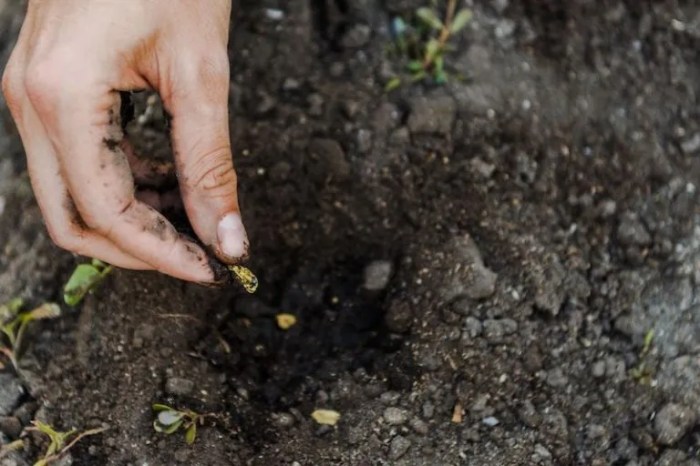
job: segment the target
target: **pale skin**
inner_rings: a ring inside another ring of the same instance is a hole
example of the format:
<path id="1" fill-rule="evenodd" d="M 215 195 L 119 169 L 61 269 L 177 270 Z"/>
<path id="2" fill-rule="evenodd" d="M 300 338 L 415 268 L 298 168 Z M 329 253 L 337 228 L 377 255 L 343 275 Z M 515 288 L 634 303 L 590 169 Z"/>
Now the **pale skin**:
<path id="1" fill-rule="evenodd" d="M 152 89 L 158 92 L 172 118 L 172 140 L 183 203 L 197 237 L 224 263 L 236 263 L 247 254 L 248 243 L 240 215 L 230 141 L 228 114 L 229 68 L 227 49 L 231 0 L 30 0 L 20 36 L 3 75 L 2 89 L 24 144 L 32 186 L 51 238 L 59 247 L 127 269 L 154 270 L 188 281 L 207 283 L 214 280 L 205 249 L 179 234 L 159 212 L 135 196 L 134 177 L 139 178 L 132 148 L 119 127 L 120 91 Z"/>

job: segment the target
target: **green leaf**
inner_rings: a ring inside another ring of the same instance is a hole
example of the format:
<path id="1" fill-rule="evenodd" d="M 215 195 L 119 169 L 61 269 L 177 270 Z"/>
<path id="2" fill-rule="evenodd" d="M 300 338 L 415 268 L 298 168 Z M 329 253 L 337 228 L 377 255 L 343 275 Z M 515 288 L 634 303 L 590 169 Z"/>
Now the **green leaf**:
<path id="1" fill-rule="evenodd" d="M 64 288 L 64 300 L 68 305 L 73 306 L 77 305 L 89 291 L 97 285 L 104 277 L 103 273 L 96 267 L 90 264 L 79 264 L 76 268 Z"/>
<path id="2" fill-rule="evenodd" d="M 158 403 L 152 405 L 153 410 L 157 412 L 164 411 L 177 411 L 172 408 L 172 407 L 162 404 L 156 404 Z"/>
<path id="3" fill-rule="evenodd" d="M 474 13 L 469 9 L 463 9 L 458 12 L 450 26 L 450 33 L 454 34 L 463 29 L 472 18 Z"/>
<path id="4" fill-rule="evenodd" d="M 416 82 L 420 81 L 424 79 L 428 76 L 427 72 L 425 70 L 421 70 L 421 71 L 415 73 L 411 76 L 411 80 L 412 82 Z"/>
<path id="5" fill-rule="evenodd" d="M 439 55 L 435 57 L 434 64 L 434 71 L 436 74 L 445 72 L 444 71 L 444 57 L 441 55 Z"/>
<path id="6" fill-rule="evenodd" d="M 435 73 L 434 76 L 435 83 L 441 85 L 446 83 L 447 81 L 447 76 L 444 70 L 439 70 L 441 71 Z"/>
<path id="7" fill-rule="evenodd" d="M 33 466 L 47 466 L 48 464 L 46 459 L 41 459 L 36 462 L 35 462 Z"/>
<path id="8" fill-rule="evenodd" d="M 423 7 L 416 10 L 416 16 L 427 25 L 432 28 L 438 30 L 442 30 L 444 26 L 443 23 L 433 9 L 427 7 Z"/>
<path id="9" fill-rule="evenodd" d="M 16 316 L 23 305 L 23 301 L 22 298 L 15 298 L 10 301 L 0 306 L 0 323 L 10 319 Z"/>
<path id="10" fill-rule="evenodd" d="M 440 43 L 437 39 L 433 38 L 428 41 L 425 47 L 425 62 L 432 63 L 436 56 L 440 53 L 441 49 Z"/>
<path id="11" fill-rule="evenodd" d="M 191 445 L 195 442 L 197 431 L 196 422 L 193 422 L 187 429 L 185 436 L 186 444 Z"/>
<path id="12" fill-rule="evenodd" d="M 407 69 L 412 72 L 417 72 L 421 70 L 423 70 L 423 64 L 421 61 L 417 60 L 411 60 L 407 65 Z"/>
<path id="13" fill-rule="evenodd" d="M 645 335 L 643 343 L 642 354 L 644 355 L 648 353 L 651 348 L 652 342 L 653 344 L 654 335 L 654 331 L 655 330 L 651 329 Z"/>
<path id="14" fill-rule="evenodd" d="M 394 77 L 387 82 L 384 88 L 385 92 L 390 92 L 396 89 L 401 86 L 402 83 L 400 78 L 396 77 Z"/>
<path id="15" fill-rule="evenodd" d="M 184 413 L 173 410 L 169 410 L 165 411 L 161 411 L 158 413 L 157 420 L 161 425 L 165 426 L 169 426 L 182 420 Z"/>
<path id="16" fill-rule="evenodd" d="M 175 432 L 180 428 L 184 421 L 181 418 L 181 420 L 172 424 L 168 425 L 164 425 L 160 423 L 156 420 L 153 424 L 155 432 L 164 433 L 169 435 Z"/>

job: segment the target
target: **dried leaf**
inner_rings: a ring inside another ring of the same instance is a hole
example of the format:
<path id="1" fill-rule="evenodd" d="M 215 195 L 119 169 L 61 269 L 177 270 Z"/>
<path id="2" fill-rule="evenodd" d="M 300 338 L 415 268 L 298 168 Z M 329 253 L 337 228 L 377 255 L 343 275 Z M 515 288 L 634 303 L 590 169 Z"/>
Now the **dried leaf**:
<path id="1" fill-rule="evenodd" d="M 61 309 L 57 304 L 53 303 L 44 303 L 44 304 L 36 308 L 31 311 L 21 314 L 22 321 L 28 322 L 38 320 L 51 319 L 59 317 L 61 314 Z"/>
<path id="2" fill-rule="evenodd" d="M 283 330 L 287 330 L 296 324 L 297 320 L 293 314 L 285 313 L 281 313 L 276 315 L 276 321 L 279 328 Z"/>
<path id="3" fill-rule="evenodd" d="M 336 425 L 342 415 L 336 411 L 332 410 L 322 409 L 316 409 L 311 415 L 314 420 L 319 424 L 324 425 L 328 425 L 332 426 Z"/>
<path id="4" fill-rule="evenodd" d="M 451 418 L 452 423 L 456 423 L 457 424 L 462 423 L 463 419 L 463 409 L 461 403 L 457 402 L 454 407 L 453 411 L 452 420 Z"/>

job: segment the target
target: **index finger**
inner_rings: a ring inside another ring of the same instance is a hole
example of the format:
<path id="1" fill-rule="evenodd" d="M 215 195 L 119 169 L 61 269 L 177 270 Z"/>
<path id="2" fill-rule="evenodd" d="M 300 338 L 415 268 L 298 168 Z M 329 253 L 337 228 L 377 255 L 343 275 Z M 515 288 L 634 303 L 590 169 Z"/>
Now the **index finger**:
<path id="1" fill-rule="evenodd" d="M 60 98 L 50 91 L 52 87 L 42 87 L 41 99 L 35 99 L 35 105 L 43 105 L 39 112 L 56 151 L 66 184 L 81 216 L 88 226 L 111 240 L 126 253 L 149 264 L 158 271 L 184 280 L 198 282 L 213 282 L 215 277 L 208 263 L 208 256 L 200 246 L 179 234 L 170 222 L 156 210 L 136 199 L 132 174 L 126 157 L 120 145 L 123 135 L 119 122 L 119 93 L 91 83 L 77 92 L 70 92 L 75 86 L 63 87 Z"/>

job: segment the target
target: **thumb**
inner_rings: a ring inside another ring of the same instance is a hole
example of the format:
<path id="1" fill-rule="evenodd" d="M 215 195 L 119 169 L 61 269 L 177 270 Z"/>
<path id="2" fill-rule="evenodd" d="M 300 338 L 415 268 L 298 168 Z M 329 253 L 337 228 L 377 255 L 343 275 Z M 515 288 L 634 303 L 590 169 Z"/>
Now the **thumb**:
<path id="1" fill-rule="evenodd" d="M 189 69 L 181 71 L 164 103 L 172 115 L 172 140 L 179 176 L 181 192 L 188 217 L 197 235 L 223 262 L 234 263 L 246 258 L 248 248 L 248 240 L 241 218 L 237 192 L 237 178 L 234 170 L 229 131 L 228 107 L 229 75 L 228 58 L 225 51 L 220 58 L 199 60 L 193 73 L 192 64 L 186 65 Z"/>

